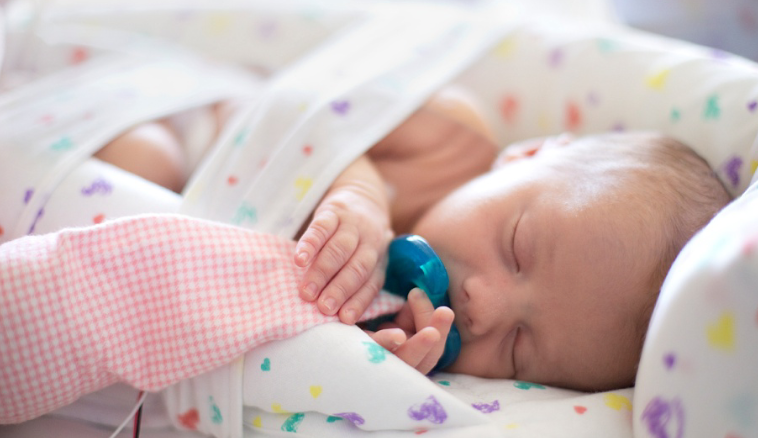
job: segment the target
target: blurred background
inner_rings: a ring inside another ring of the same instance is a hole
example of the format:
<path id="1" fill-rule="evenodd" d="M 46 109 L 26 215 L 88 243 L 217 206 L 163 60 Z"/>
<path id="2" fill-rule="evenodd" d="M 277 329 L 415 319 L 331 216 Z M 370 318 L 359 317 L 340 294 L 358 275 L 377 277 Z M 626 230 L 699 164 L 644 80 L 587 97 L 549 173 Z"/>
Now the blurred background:
<path id="1" fill-rule="evenodd" d="M 635 27 L 661 34 L 691 41 L 717 49 L 730 52 L 758 61 L 758 0 L 611 0 L 615 12 L 619 20 Z"/>

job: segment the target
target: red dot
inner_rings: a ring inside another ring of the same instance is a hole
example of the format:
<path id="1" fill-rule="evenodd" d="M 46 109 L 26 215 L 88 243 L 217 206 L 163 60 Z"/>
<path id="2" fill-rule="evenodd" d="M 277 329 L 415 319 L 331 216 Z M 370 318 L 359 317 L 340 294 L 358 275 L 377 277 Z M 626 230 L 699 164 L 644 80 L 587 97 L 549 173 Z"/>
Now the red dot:
<path id="1" fill-rule="evenodd" d="M 504 97 L 501 101 L 500 107 L 500 111 L 502 116 L 505 121 L 511 124 L 515 123 L 518 114 L 519 106 L 519 102 L 513 95 L 509 95 Z"/>
<path id="2" fill-rule="evenodd" d="M 71 57 L 71 64 L 78 64 L 83 62 L 89 58 L 89 53 L 86 48 L 78 47 L 72 50 Z"/>
<path id="3" fill-rule="evenodd" d="M 54 118 L 55 117 L 51 114 L 45 114 L 39 118 L 39 122 L 43 124 L 48 124 L 52 122 Z"/>
<path id="4" fill-rule="evenodd" d="M 228 184 L 232 186 L 238 183 L 238 179 L 236 176 L 232 175 L 228 177 Z"/>
<path id="5" fill-rule="evenodd" d="M 302 150 L 305 155 L 308 156 L 312 153 L 313 149 L 314 148 L 310 145 L 305 145 Z"/>
<path id="6" fill-rule="evenodd" d="M 189 410 L 183 414 L 178 414 L 178 419 L 180 424 L 185 427 L 192 430 L 196 430 L 200 419 L 198 410 L 193 408 Z"/>
<path id="7" fill-rule="evenodd" d="M 582 414 L 584 414 L 587 410 L 587 408 L 583 406 L 577 405 L 573 407 L 575 411 L 576 412 L 581 415 Z"/>
<path id="8" fill-rule="evenodd" d="M 568 130 L 577 130 L 582 124 L 582 116 L 581 111 L 578 105 L 573 102 L 568 102 L 566 109 L 566 126 Z"/>
<path id="9" fill-rule="evenodd" d="M 93 222 L 96 224 L 99 224 L 103 222 L 105 218 L 105 215 L 103 214 L 98 214 L 93 218 Z"/>
<path id="10" fill-rule="evenodd" d="M 0 226 L 0 235 L 1 237 L 4 233 L 4 230 L 2 226 Z"/>

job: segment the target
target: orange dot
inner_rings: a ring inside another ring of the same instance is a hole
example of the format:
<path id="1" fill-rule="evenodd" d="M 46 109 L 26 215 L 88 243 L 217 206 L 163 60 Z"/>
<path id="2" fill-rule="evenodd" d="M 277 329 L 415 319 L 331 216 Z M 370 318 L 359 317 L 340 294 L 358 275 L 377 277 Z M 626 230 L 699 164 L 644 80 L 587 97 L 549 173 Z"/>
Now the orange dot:
<path id="1" fill-rule="evenodd" d="M 96 215 L 93 219 L 93 221 L 95 224 L 99 224 L 103 222 L 105 218 L 105 215 L 101 213 L 101 214 Z"/>
<path id="2" fill-rule="evenodd" d="M 568 130 L 577 130 L 582 124 L 582 115 L 580 107 L 576 103 L 572 102 L 568 102 L 566 108 L 566 126 Z"/>

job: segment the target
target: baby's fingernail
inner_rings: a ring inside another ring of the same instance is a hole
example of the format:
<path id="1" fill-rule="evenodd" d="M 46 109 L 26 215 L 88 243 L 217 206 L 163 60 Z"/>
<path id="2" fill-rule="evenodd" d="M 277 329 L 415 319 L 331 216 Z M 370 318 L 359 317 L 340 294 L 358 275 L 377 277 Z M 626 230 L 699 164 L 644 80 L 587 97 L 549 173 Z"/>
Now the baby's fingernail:
<path id="1" fill-rule="evenodd" d="M 304 251 L 300 251 L 296 256 L 296 260 L 299 264 L 303 265 L 307 264 L 308 260 L 308 253 Z"/>
<path id="2" fill-rule="evenodd" d="M 316 293 L 317 291 L 317 287 L 315 283 L 308 283 L 303 290 L 306 296 L 310 298 L 315 298 Z"/>
<path id="3" fill-rule="evenodd" d="M 353 323 L 356 321 L 356 310 L 354 309 L 349 309 L 344 312 L 344 318 L 343 318 L 346 322 Z"/>
<path id="4" fill-rule="evenodd" d="M 335 309 L 336 305 L 336 301 L 333 297 L 328 297 L 322 301 L 322 305 L 325 307 L 328 312 L 331 312 Z"/>
<path id="5" fill-rule="evenodd" d="M 415 288 L 410 291 L 409 296 L 411 298 L 419 299 L 420 298 L 424 296 L 425 296 L 425 292 L 421 289 L 419 288 Z"/>

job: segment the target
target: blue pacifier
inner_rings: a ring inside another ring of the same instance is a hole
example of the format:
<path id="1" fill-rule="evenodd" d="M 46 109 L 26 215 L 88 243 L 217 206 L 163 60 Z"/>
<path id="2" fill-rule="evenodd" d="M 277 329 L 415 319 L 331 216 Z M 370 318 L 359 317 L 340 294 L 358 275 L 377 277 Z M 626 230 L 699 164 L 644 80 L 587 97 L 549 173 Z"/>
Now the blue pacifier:
<path id="1" fill-rule="evenodd" d="M 411 289 L 418 287 L 426 293 L 435 308 L 442 306 L 451 306 L 447 292 L 449 284 L 448 274 L 441 260 L 422 236 L 406 234 L 393 239 L 389 246 L 388 259 L 384 289 L 396 295 L 406 298 Z M 461 349 L 461 340 L 459 331 L 453 323 L 447 338 L 443 354 L 433 370 L 439 370 L 451 365 L 457 358 Z"/>

